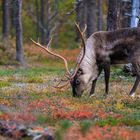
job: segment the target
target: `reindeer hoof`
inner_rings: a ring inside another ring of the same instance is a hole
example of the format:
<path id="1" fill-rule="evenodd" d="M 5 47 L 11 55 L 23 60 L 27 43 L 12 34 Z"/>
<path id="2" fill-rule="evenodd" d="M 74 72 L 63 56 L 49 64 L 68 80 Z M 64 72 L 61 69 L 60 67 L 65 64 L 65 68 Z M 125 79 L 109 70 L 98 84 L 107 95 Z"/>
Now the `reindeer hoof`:
<path id="1" fill-rule="evenodd" d="M 131 94 L 129 95 L 134 98 L 135 97 L 135 93 L 133 93 Z"/>
<path id="2" fill-rule="evenodd" d="M 91 94 L 90 97 L 91 98 L 95 96 L 95 94 Z"/>

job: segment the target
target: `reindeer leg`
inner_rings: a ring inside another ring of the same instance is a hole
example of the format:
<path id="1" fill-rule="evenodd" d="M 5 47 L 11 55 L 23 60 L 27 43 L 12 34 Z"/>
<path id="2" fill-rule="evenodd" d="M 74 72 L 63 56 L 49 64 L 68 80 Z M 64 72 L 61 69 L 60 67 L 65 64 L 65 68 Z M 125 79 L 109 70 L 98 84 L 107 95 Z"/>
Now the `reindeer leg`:
<path id="1" fill-rule="evenodd" d="M 109 90 L 109 85 L 110 71 L 110 64 L 108 64 L 104 66 L 104 70 L 105 82 L 105 91 L 107 95 Z"/>
<path id="2" fill-rule="evenodd" d="M 140 82 L 140 65 L 138 61 L 137 63 L 133 63 L 133 66 L 136 72 L 136 79 L 134 84 L 129 94 L 130 96 L 134 96 L 135 94 L 135 92 Z"/>
<path id="3" fill-rule="evenodd" d="M 135 92 L 140 82 L 140 75 L 137 75 L 135 82 L 131 90 L 129 95 L 132 96 L 136 95 L 135 94 Z"/>
<path id="4" fill-rule="evenodd" d="M 95 91 L 95 87 L 97 80 L 96 78 L 95 80 L 93 80 L 91 89 L 90 94 L 91 97 L 93 95 Z"/>
<path id="5" fill-rule="evenodd" d="M 92 81 L 92 85 L 90 93 L 90 97 L 91 96 L 94 94 L 95 90 L 96 83 L 98 78 L 100 75 L 102 71 L 102 70 L 101 66 L 99 69 L 99 73 L 97 78 L 96 79 Z"/>

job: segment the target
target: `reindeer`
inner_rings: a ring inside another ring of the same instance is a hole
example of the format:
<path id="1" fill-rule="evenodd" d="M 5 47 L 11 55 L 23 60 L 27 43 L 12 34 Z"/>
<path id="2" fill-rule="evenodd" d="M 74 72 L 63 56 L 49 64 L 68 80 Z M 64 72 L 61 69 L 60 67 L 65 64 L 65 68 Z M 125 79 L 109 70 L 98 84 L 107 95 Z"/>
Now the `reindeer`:
<path id="1" fill-rule="evenodd" d="M 54 87 L 58 88 L 62 88 L 70 83 L 72 87 L 73 94 L 74 98 L 76 96 L 80 97 L 85 90 L 89 89 L 89 95 L 92 96 L 95 91 L 95 88 L 96 82 L 102 70 L 104 70 L 105 84 L 105 91 L 107 96 L 109 89 L 110 67 L 110 65 L 115 64 L 124 64 L 131 63 L 133 66 L 136 72 L 136 79 L 132 88 L 129 94 L 129 95 L 134 96 L 140 81 L 140 28 L 128 28 L 120 29 L 113 31 L 101 31 L 93 33 L 85 42 L 84 35 L 85 30 L 86 32 L 86 25 L 83 31 L 82 32 L 78 24 L 76 24 L 77 30 L 79 31 L 82 41 L 82 46 L 83 46 L 78 57 L 77 62 L 74 73 L 69 72 L 68 65 L 66 58 L 63 57 L 50 51 L 49 49 L 52 39 L 48 43 L 47 47 L 43 46 L 38 42 L 32 41 L 34 44 L 43 49 L 48 53 L 57 57 L 58 57 L 64 61 L 66 72 L 65 76 L 69 79 L 68 80 L 65 85 L 60 85 L 61 81 L 59 82 L 57 86 Z"/>

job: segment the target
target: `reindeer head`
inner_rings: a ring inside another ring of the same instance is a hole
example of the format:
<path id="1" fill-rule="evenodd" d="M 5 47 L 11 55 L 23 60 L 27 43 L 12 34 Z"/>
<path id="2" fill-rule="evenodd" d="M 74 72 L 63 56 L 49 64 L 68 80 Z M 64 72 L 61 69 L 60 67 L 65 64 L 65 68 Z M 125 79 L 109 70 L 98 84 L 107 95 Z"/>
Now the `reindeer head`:
<path id="1" fill-rule="evenodd" d="M 48 46 L 44 46 L 39 43 L 39 41 L 37 42 L 31 39 L 33 43 L 44 50 L 48 53 L 57 57 L 63 60 L 64 61 L 66 73 L 65 76 L 67 79 L 66 83 L 63 85 L 61 85 L 61 79 L 60 81 L 56 86 L 52 86 L 59 89 L 63 88 L 69 84 L 70 83 L 72 87 L 73 94 L 74 98 L 75 96 L 79 96 L 78 97 L 82 95 L 83 91 L 89 87 L 91 87 L 90 81 L 93 79 L 91 78 L 96 76 L 93 76 L 92 70 L 87 67 L 88 68 L 85 68 L 81 67 L 81 64 L 84 58 L 86 50 L 86 47 L 84 37 L 84 33 L 86 30 L 87 26 L 85 24 L 85 27 L 83 31 L 82 32 L 78 24 L 76 24 L 77 30 L 79 31 L 82 41 L 82 47 L 83 45 L 81 52 L 80 59 L 78 60 L 73 73 L 70 72 L 68 68 L 68 64 L 66 58 L 65 58 L 62 56 L 58 54 L 54 53 L 49 50 L 49 47 L 52 41 L 52 37 L 51 39 L 47 45 Z M 91 68 L 93 68 L 92 66 Z"/>

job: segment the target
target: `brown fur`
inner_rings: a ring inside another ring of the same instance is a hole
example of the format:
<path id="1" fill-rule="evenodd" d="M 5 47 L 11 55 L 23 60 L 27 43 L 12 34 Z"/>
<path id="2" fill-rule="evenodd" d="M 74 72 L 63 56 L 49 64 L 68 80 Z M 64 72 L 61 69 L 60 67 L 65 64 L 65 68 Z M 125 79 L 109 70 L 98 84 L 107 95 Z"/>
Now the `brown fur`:
<path id="1" fill-rule="evenodd" d="M 133 87 L 130 92 L 130 95 L 133 95 L 138 86 L 138 85 L 140 81 L 140 28 L 123 28 L 125 29 L 121 29 L 114 31 L 97 32 L 90 36 L 91 37 L 87 40 L 92 40 L 92 42 L 95 42 L 92 45 L 95 55 L 93 62 L 97 62 L 96 63 L 98 67 L 98 74 L 97 78 L 93 79 L 92 87 L 91 88 L 90 94 L 91 96 L 94 92 L 95 88 L 95 84 L 99 75 L 100 74 L 102 69 L 104 69 L 105 75 L 106 93 L 108 93 L 109 80 L 110 72 L 110 65 L 113 64 L 121 64 L 132 63 L 133 66 L 136 71 L 136 80 Z M 73 91 L 77 91 L 74 93 L 76 96 L 77 93 L 81 95 L 81 93 L 78 93 L 78 88 L 76 88 L 80 85 L 77 86 L 74 81 L 79 78 L 79 77 L 81 77 L 76 75 L 74 80 L 73 79 L 72 85 Z"/>
<path id="2" fill-rule="evenodd" d="M 96 41 L 94 45 L 96 51 L 95 51 L 97 56 L 97 60 L 102 61 L 106 60 L 104 59 L 110 60 L 111 65 L 112 64 L 121 63 L 126 64 L 124 63 L 132 62 L 133 59 L 138 57 L 139 54 L 140 56 L 140 29 L 138 28 L 124 28 L 126 29 L 115 30 L 117 31 L 103 32 L 98 32 L 93 34 L 92 37 L 96 39 Z"/>

